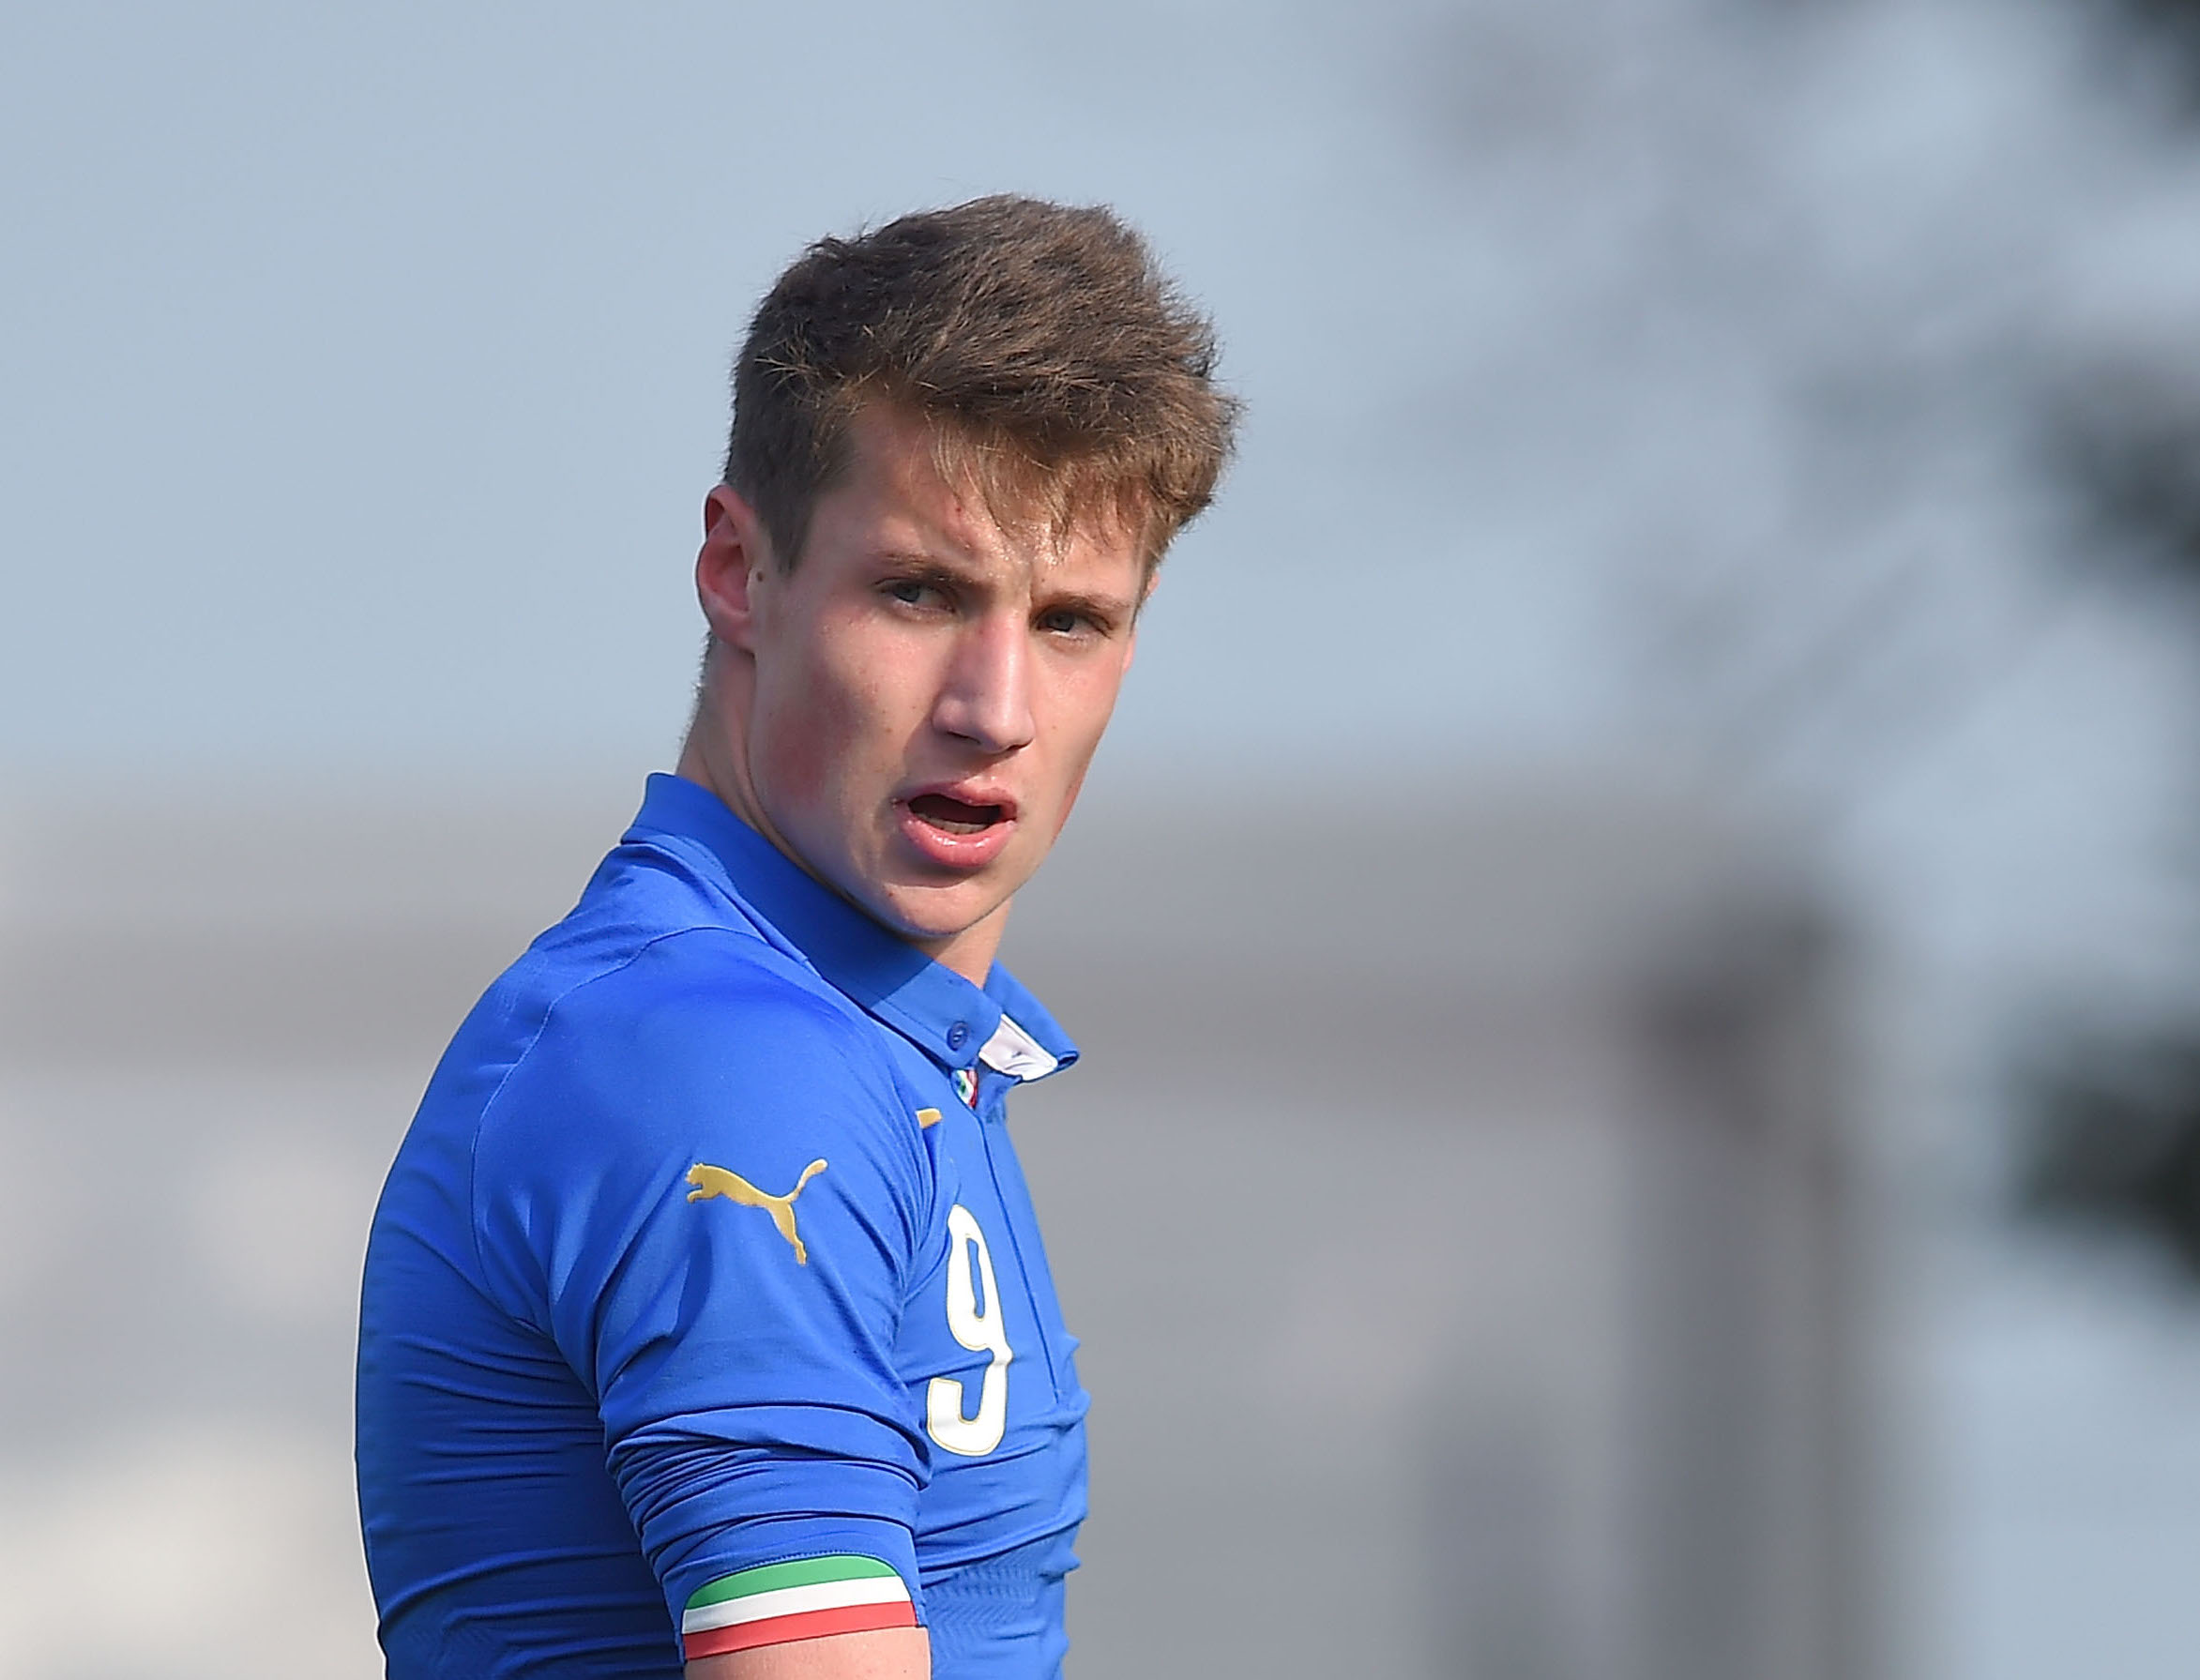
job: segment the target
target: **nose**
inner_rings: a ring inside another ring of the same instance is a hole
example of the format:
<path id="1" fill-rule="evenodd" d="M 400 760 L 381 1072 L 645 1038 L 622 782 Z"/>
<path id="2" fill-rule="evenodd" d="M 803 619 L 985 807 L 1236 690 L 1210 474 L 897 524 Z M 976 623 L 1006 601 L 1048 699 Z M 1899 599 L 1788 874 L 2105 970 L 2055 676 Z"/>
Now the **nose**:
<path id="1" fill-rule="evenodd" d="M 934 709 L 933 721 L 941 731 L 969 742 L 989 756 L 999 757 L 1027 745 L 1034 736 L 1029 644 L 1022 623 L 1015 614 L 993 612 L 972 621 L 959 642 Z"/>

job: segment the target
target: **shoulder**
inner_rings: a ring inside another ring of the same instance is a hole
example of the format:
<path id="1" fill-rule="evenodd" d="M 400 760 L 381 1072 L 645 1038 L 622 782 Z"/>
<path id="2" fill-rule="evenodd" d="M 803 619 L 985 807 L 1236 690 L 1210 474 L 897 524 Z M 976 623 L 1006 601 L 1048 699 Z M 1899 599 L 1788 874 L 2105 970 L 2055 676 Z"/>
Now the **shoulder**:
<path id="1" fill-rule="evenodd" d="M 930 1224 L 935 1182 L 913 1108 L 874 1022 L 793 960 L 736 931 L 689 930 L 660 937 L 556 998 L 538 1033 L 484 1108 L 473 1145 L 471 1215 L 482 1265 L 514 1311 L 564 1294 L 562 1279 L 586 1297 L 668 1218 L 677 1229 L 647 1270 L 670 1275 L 694 1236 L 680 1216 L 695 1199 L 725 1194 L 732 1182 L 790 1201 L 800 1194 L 806 1220 L 844 1198 L 885 1254 L 906 1255 Z M 804 1190 L 816 1163 L 827 1161 L 831 1184 Z"/>
<path id="2" fill-rule="evenodd" d="M 582 1113 L 622 1133 L 729 1104 L 789 1103 L 838 1112 L 903 1108 L 900 1082 L 881 1037 L 885 1030 L 803 965 L 740 930 L 696 928 L 657 936 L 617 963 L 564 991 L 547 1008 L 540 1027 L 492 1108 L 515 1116 L 544 1107 L 564 1119 Z"/>
<path id="3" fill-rule="evenodd" d="M 535 1232 L 532 1247 L 572 1218 L 623 1226 L 683 1198 L 689 1173 L 704 1163 L 721 1167 L 777 1191 L 819 1158 L 832 1160 L 836 1192 L 857 1195 L 884 1223 L 910 1234 L 926 1226 L 935 1178 L 909 1090 L 884 1038 L 887 1030 L 797 960 L 734 929 L 690 929 L 658 937 L 555 999 L 537 1035 L 484 1108 L 473 1150 L 475 1218 Z"/>

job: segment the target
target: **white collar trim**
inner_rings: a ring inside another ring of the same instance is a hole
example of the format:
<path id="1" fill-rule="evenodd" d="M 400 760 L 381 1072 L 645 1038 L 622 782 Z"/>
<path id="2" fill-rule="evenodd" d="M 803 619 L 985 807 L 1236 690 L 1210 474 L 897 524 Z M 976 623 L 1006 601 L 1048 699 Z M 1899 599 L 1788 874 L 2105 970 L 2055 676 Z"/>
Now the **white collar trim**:
<path id="1" fill-rule="evenodd" d="M 995 1032 L 979 1052 L 979 1060 L 992 1068 L 1024 1081 L 1044 1078 L 1056 1070 L 1060 1065 L 1059 1059 L 1047 1052 L 1005 1012 Z"/>

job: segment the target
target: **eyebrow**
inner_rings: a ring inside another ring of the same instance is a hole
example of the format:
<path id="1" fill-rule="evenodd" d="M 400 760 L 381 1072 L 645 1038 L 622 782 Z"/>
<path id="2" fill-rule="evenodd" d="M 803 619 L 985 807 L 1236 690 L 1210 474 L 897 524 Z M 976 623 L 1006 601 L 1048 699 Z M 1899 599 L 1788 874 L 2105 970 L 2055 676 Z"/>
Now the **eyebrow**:
<path id="1" fill-rule="evenodd" d="M 967 583 L 979 580 L 979 568 L 960 566 L 936 554 L 924 552 L 896 549 L 881 551 L 874 557 L 874 564 L 898 570 L 916 580 L 925 582 Z"/>
<path id="2" fill-rule="evenodd" d="M 1077 592 L 1041 597 L 1035 604 L 1037 610 L 1042 612 L 1070 611 L 1082 613 L 1108 623 L 1111 628 L 1121 625 L 1132 615 L 1133 602 L 1123 598 Z"/>

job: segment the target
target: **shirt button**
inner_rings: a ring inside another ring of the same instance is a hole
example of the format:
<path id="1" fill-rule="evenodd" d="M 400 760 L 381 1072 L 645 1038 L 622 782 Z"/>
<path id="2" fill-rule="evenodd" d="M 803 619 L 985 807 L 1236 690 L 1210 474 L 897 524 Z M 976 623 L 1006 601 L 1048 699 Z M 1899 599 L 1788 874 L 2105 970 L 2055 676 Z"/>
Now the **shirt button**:
<path id="1" fill-rule="evenodd" d="M 959 1051 L 966 1042 L 971 1033 L 967 1023 L 960 1021 L 951 1025 L 947 1034 L 947 1041 L 950 1049 Z"/>

